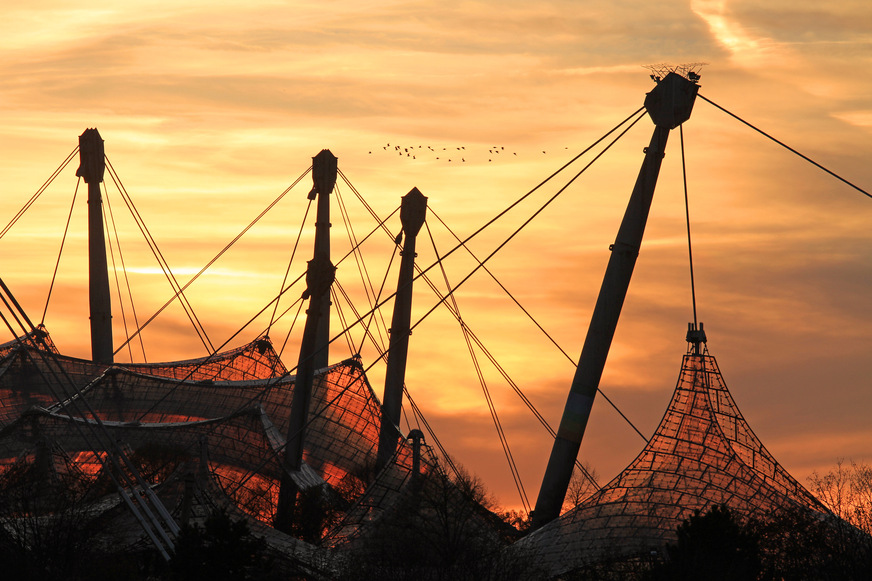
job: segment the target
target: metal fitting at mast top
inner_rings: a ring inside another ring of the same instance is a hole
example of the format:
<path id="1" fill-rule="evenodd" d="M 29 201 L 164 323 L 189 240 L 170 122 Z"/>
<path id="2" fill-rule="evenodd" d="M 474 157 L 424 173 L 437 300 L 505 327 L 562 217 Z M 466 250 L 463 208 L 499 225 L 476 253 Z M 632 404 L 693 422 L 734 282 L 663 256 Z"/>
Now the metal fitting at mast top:
<path id="1" fill-rule="evenodd" d="M 646 95 L 644 105 L 653 122 L 659 127 L 672 129 L 680 125 L 689 119 L 700 86 L 694 82 L 674 72 L 671 72 L 658 81 L 654 89 Z"/>

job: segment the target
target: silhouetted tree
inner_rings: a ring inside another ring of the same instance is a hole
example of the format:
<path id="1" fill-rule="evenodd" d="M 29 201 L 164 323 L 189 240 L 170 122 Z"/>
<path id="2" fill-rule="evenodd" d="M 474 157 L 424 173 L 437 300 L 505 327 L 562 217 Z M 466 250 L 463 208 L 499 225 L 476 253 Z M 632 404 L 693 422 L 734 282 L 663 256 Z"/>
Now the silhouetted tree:
<path id="1" fill-rule="evenodd" d="M 98 553 L 91 541 L 95 533 L 87 507 L 89 498 L 88 479 L 78 471 L 68 457 L 42 439 L 37 445 L 34 457 L 23 457 L 5 470 L 0 478 L 0 561 L 4 578 L 17 579 L 61 580 L 86 578 L 87 564 Z M 56 464 L 64 464 L 60 471 Z"/>
<path id="2" fill-rule="evenodd" d="M 576 466 L 573 471 L 562 508 L 561 512 L 565 512 L 578 506 L 594 492 L 598 489 L 596 484 L 591 480 L 597 477 L 596 471 L 587 463 L 583 463 L 584 472 Z M 586 475 L 589 474 L 590 478 Z"/>
<path id="3" fill-rule="evenodd" d="M 843 459 L 839 459 L 835 468 L 822 475 L 817 472 L 813 472 L 809 479 L 811 486 L 811 492 L 837 516 L 867 534 L 872 535 L 872 465 L 851 461 L 847 467 Z"/>
<path id="4" fill-rule="evenodd" d="M 365 539 L 354 553 L 344 579 L 389 581 L 488 580 L 537 579 L 542 577 L 530 573 L 535 563 L 504 551 L 514 530 L 490 510 L 493 504 L 480 480 L 462 470 L 452 476 L 445 471 L 440 462 L 432 469 L 407 485 L 399 502 L 367 532 Z"/>
<path id="5" fill-rule="evenodd" d="M 233 520 L 226 512 L 218 511 L 209 516 L 202 527 L 195 525 L 186 525 L 181 531 L 177 539 L 175 551 L 170 563 L 171 577 L 178 580 L 207 579 L 211 581 L 231 581 L 255 579 L 261 580 L 266 579 L 273 565 L 266 554 L 266 544 L 264 540 L 252 535 L 245 520 Z"/>
<path id="6" fill-rule="evenodd" d="M 781 580 L 785 581 L 814 580 L 818 581 L 835 580 L 870 579 L 868 537 L 849 524 L 830 515 L 811 510 L 802 506 L 784 506 L 762 518 L 749 522 L 748 529 L 758 540 L 762 557 L 762 571 L 759 578 L 763 580 Z"/>
<path id="7" fill-rule="evenodd" d="M 677 543 L 667 545 L 666 560 L 653 568 L 648 575 L 648 579 L 678 581 L 682 580 L 741 581 L 757 579 L 762 569 L 759 541 L 758 537 L 741 523 L 730 509 L 723 505 L 716 505 L 704 514 L 698 511 L 677 528 Z"/>

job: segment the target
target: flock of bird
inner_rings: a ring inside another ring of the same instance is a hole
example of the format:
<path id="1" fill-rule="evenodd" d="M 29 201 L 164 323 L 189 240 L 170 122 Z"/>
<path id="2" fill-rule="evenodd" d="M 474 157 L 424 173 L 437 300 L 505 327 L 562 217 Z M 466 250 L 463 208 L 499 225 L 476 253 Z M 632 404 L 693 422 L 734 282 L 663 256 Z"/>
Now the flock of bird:
<path id="1" fill-rule="evenodd" d="M 370 150 L 368 154 L 388 154 L 395 155 L 413 160 L 426 160 L 460 164 L 482 162 L 486 159 L 488 163 L 508 158 L 516 160 L 519 156 L 519 151 L 508 150 L 503 146 L 480 146 L 467 148 L 466 146 L 440 146 L 434 147 L 430 145 L 399 145 L 388 142 L 380 149 Z M 548 155 L 548 150 L 542 150 L 538 155 Z"/>

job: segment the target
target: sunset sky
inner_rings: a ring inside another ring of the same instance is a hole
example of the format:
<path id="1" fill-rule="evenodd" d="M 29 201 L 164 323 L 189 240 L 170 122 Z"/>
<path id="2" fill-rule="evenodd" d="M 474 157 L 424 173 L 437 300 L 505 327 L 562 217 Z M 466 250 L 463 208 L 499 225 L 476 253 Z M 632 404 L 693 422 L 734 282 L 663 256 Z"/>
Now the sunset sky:
<path id="1" fill-rule="evenodd" d="M 599 2 L 557 0 L 530 2 L 298 1 L 80 2 L 37 0 L 0 8 L 0 166 L 3 178 L 0 218 L 3 227 L 72 151 L 85 127 L 99 128 L 106 153 L 178 278 L 184 283 L 310 166 L 312 157 L 325 147 L 338 156 L 340 169 L 381 218 L 388 216 L 413 186 L 429 197 L 430 208 L 464 238 L 639 108 L 653 84 L 643 64 L 703 62 L 700 93 L 870 192 L 872 188 L 872 6 L 865 0 Z M 747 420 L 776 458 L 802 483 L 813 470 L 827 471 L 841 458 L 872 462 L 872 201 L 699 99 L 684 131 L 698 310 L 725 379 Z M 653 127 L 646 117 L 488 263 L 488 267 L 569 354 L 577 360 L 614 237 Z M 675 386 L 691 313 L 680 139 L 676 129 L 669 142 L 642 250 L 600 387 L 647 436 L 654 431 Z M 442 309 L 417 326 L 411 338 L 407 386 L 448 450 L 507 507 L 520 506 L 459 327 Z M 224 342 L 278 292 L 305 210 L 312 178 L 307 177 L 190 289 L 189 298 L 215 346 Z M 463 318 L 555 428 L 575 369 L 486 274 L 479 271 L 455 295 Z M 76 158 L 0 243 L 0 275 L 35 320 L 40 321 L 76 183 Z M 63 353 L 89 357 L 85 187 L 82 183 L 45 324 Z M 483 368 L 530 500 L 534 503 L 552 440 L 482 355 Z M 107 174 L 107 186 L 140 321 L 147 319 L 172 295 Z M 580 453 L 605 483 L 633 459 L 644 443 L 599 397 Z M 180 308 L 173 306 L 143 332 L 149 362 L 206 355 Z M 483 259 L 591 159 L 589 154 L 471 242 L 471 248 Z M 432 213 L 428 219 L 437 250 L 424 229 L 418 239 L 418 264 L 427 268 L 455 242 Z M 372 283 L 380 287 L 393 247 L 387 235 L 377 233 L 364 249 Z M 361 239 L 376 225 L 342 179 L 338 189 Z M 337 279 L 366 312 L 358 270 L 351 258 L 338 266 Z M 310 212 L 291 272 L 296 278 L 310 257 L 314 217 Z M 460 250 L 445 261 L 447 280 L 456 285 L 475 264 Z M 350 247 L 338 206 L 333 205 L 334 262 Z M 415 289 L 413 322 L 436 304 L 435 295 L 420 282 Z M 268 315 L 243 331 L 229 346 L 249 341 L 266 328 Z M 296 365 L 299 324 L 282 355 L 289 367 Z M 286 316 L 269 333 L 280 348 L 291 325 Z M 383 367 L 375 366 L 370 377 L 377 395 L 383 392 Z M 333 361 L 350 355 L 343 340 L 333 343 Z M 124 338 L 120 307 L 115 308 L 116 345 Z M 387 289 L 395 287 L 397 259 L 387 277 Z M 431 279 L 444 290 L 442 272 L 434 268 Z M 374 362 L 374 350 L 363 348 L 365 365 Z M 290 307 L 302 286 L 281 303 Z M 398 232 L 396 215 L 386 225 Z"/>

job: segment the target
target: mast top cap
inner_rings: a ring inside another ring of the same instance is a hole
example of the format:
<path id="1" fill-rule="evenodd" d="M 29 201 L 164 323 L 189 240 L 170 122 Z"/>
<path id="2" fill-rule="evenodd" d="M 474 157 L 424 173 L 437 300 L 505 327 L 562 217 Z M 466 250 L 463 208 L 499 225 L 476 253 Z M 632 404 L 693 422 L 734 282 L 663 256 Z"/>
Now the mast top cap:
<path id="1" fill-rule="evenodd" d="M 699 355 L 700 346 L 707 343 L 706 335 L 703 327 L 703 323 L 700 322 L 697 329 L 697 325 L 691 322 L 692 323 L 688 323 L 688 329 L 686 337 L 686 341 L 691 344 L 694 353 Z"/>
<path id="2" fill-rule="evenodd" d="M 654 89 L 646 95 L 644 105 L 653 122 L 659 127 L 673 129 L 686 121 L 690 116 L 696 96 L 699 90 L 699 85 L 675 72 L 670 72 L 659 81 Z"/>
<path id="3" fill-rule="evenodd" d="M 402 197 L 400 213 L 400 217 L 403 230 L 407 236 L 416 236 L 425 222 L 426 216 L 428 198 L 425 196 L 415 187 L 409 193 Z"/>
<path id="4" fill-rule="evenodd" d="M 333 191 L 337 177 L 338 167 L 338 159 L 329 149 L 323 149 L 313 158 L 313 166 L 312 170 L 313 182 L 313 187 L 309 195 L 309 200 L 314 200 L 317 194 L 329 195 Z"/>
<path id="5" fill-rule="evenodd" d="M 77 170 L 76 175 L 83 178 L 86 183 L 102 183 L 105 169 L 104 152 L 104 142 L 96 128 L 87 128 L 79 137 L 79 143 L 80 165 Z"/>

